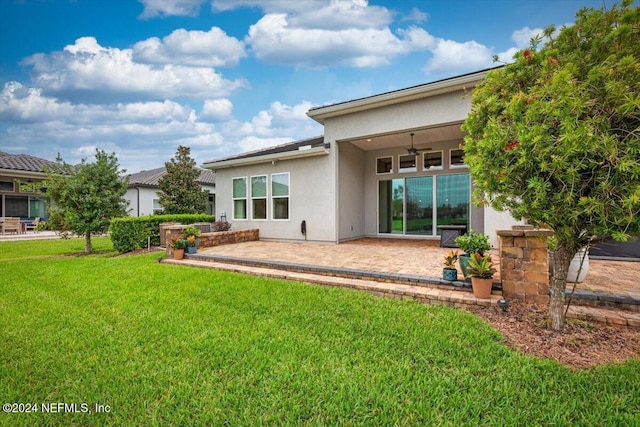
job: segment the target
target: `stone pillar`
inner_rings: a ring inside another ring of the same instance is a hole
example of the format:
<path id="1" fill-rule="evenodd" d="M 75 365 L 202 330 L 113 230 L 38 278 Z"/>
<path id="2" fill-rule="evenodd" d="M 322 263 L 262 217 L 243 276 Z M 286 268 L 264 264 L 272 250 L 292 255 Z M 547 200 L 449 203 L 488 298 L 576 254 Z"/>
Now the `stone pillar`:
<path id="1" fill-rule="evenodd" d="M 532 226 L 513 226 L 511 230 L 498 230 L 500 261 L 500 275 L 502 284 L 503 296 L 508 299 L 514 299 L 542 303 L 549 303 L 549 283 L 548 250 L 547 243 L 548 237 L 553 235 L 552 230 L 542 229 L 536 229 Z"/>

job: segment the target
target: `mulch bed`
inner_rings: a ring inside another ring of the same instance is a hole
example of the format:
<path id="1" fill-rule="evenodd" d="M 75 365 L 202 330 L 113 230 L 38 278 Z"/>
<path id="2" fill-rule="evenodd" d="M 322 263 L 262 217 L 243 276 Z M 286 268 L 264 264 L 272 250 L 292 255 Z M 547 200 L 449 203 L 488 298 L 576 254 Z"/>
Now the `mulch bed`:
<path id="1" fill-rule="evenodd" d="M 552 331 L 549 325 L 548 306 L 512 301 L 506 313 L 498 307 L 469 306 L 468 310 L 482 318 L 505 337 L 509 346 L 519 352 L 555 360 L 574 369 L 585 369 L 601 364 L 620 363 L 632 358 L 640 357 L 640 330 L 635 328 L 607 325 L 568 318 L 563 332 Z"/>

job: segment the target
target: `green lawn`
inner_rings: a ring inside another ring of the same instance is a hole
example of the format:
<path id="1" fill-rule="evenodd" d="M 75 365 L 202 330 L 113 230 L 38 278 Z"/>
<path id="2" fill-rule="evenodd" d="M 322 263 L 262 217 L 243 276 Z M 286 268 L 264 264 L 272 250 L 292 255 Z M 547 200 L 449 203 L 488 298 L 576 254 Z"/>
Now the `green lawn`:
<path id="1" fill-rule="evenodd" d="M 157 263 L 158 253 L 125 257 L 64 255 L 83 248 L 82 241 L 76 241 L 0 242 L 0 394 L 2 402 L 36 403 L 40 412 L 29 414 L 1 413 L 0 425 L 172 425 L 386 425 L 471 425 L 636 426 L 640 424 L 640 360 L 575 372 L 556 363 L 517 354 L 503 346 L 501 336 L 472 315 L 446 307 L 379 298 L 358 292 Z M 42 413 L 42 403 L 87 404 L 92 413 Z M 96 239 L 96 248 L 109 250 L 108 239 Z M 108 405 L 110 413 L 95 413 L 95 404 Z"/>

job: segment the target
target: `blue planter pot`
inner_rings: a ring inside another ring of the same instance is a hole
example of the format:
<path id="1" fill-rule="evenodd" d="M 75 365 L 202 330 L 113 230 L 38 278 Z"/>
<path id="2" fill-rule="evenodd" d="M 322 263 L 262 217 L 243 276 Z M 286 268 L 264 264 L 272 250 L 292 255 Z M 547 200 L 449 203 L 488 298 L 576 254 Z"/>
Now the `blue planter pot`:
<path id="1" fill-rule="evenodd" d="M 457 269 L 445 268 L 443 270 L 443 279 L 449 281 L 456 281 L 457 279 Z"/>

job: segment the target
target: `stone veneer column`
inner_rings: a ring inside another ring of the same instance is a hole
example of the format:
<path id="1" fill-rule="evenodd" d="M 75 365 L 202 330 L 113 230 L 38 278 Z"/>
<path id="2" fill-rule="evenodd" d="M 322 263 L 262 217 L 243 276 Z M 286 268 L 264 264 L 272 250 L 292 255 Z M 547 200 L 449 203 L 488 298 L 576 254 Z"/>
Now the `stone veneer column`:
<path id="1" fill-rule="evenodd" d="M 548 251 L 547 243 L 548 237 L 553 235 L 552 230 L 542 229 L 536 229 L 532 226 L 522 225 L 524 226 L 513 226 L 511 230 L 498 230 L 500 259 L 500 273 L 504 298 L 544 303 L 549 303 L 549 284 Z"/>

